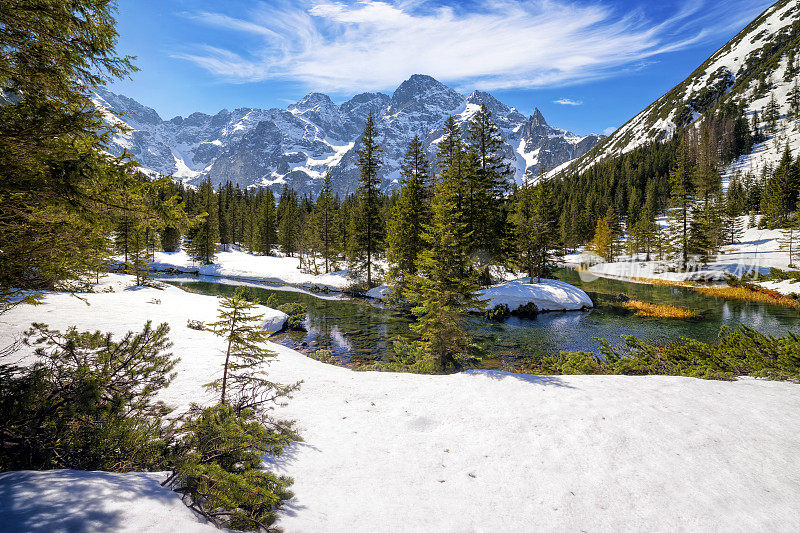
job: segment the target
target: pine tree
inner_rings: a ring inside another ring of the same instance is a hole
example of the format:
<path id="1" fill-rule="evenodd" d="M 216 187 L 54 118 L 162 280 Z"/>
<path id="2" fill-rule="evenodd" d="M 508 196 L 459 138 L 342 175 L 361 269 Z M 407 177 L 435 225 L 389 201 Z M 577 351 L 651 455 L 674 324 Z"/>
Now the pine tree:
<path id="1" fill-rule="evenodd" d="M 789 103 L 789 118 L 796 120 L 800 120 L 800 87 L 796 78 L 794 84 L 788 95 L 787 94 L 787 99 Z"/>
<path id="2" fill-rule="evenodd" d="M 605 217 L 610 233 L 609 253 L 608 260 L 613 262 L 617 256 L 622 252 L 622 226 L 620 221 L 613 206 L 608 207 Z"/>
<path id="3" fill-rule="evenodd" d="M 472 240 L 469 250 L 486 266 L 499 261 L 502 255 L 505 229 L 504 196 L 508 191 L 508 179 L 510 169 L 503 156 L 504 142 L 501 130 L 493 120 L 486 106 L 482 104 L 480 110 L 474 114 L 469 125 L 469 141 L 468 152 L 473 155 L 470 171 L 466 174 L 467 186 L 465 205 L 465 219 L 472 231 Z"/>
<path id="4" fill-rule="evenodd" d="M 535 278 L 539 283 L 542 277 L 547 275 L 549 264 L 553 257 L 552 251 L 555 245 L 554 216 L 552 212 L 552 200 L 548 194 L 549 185 L 547 181 L 541 180 L 534 185 L 526 185 L 519 190 L 516 195 L 512 217 L 515 238 L 517 262 L 528 274 L 532 283 Z"/>
<path id="5" fill-rule="evenodd" d="M 611 230 L 609 226 L 608 219 L 604 217 L 597 220 L 594 236 L 589 246 L 589 248 L 592 252 L 606 261 L 611 261 L 612 234 Z"/>
<path id="6" fill-rule="evenodd" d="M 775 99 L 774 93 L 773 93 L 763 112 L 766 132 L 774 135 L 777 131 L 777 123 L 780 117 L 780 109 Z"/>
<path id="7" fill-rule="evenodd" d="M 442 371 L 460 367 L 460 359 L 468 353 L 470 342 L 462 323 L 466 314 L 472 310 L 479 310 L 485 305 L 476 296 L 477 287 L 475 274 L 468 274 L 469 258 L 463 245 L 464 238 L 470 235 L 461 219 L 457 204 L 457 189 L 455 181 L 442 179 L 437 183 L 432 206 L 432 218 L 423 235 L 427 247 L 420 255 L 418 263 L 418 274 L 412 277 L 405 292 L 409 300 L 414 303 L 413 313 L 419 318 L 413 328 L 421 337 L 422 351 L 430 365 L 429 370 Z"/>
<path id="8" fill-rule="evenodd" d="M 427 195 L 430 179 L 428 165 L 421 140 L 416 135 L 410 143 L 401 168 L 403 184 L 399 198 L 392 208 L 390 217 L 387 223 L 387 259 L 391 265 L 389 276 L 396 285 L 402 285 L 408 277 L 416 274 L 416 262 L 424 247 L 422 236 L 424 226 L 430 217 Z"/>
<path id="9" fill-rule="evenodd" d="M 278 241 L 281 247 L 282 252 L 287 256 L 292 257 L 298 250 L 300 246 L 300 238 L 303 225 L 303 218 L 302 211 L 298 202 L 297 193 L 285 184 L 279 200 L 277 211 L 278 225 Z"/>
<path id="10" fill-rule="evenodd" d="M 351 227 L 351 241 L 350 256 L 354 271 L 366 271 L 366 285 L 371 288 L 373 284 L 372 276 L 373 272 L 374 256 L 378 251 L 384 230 L 380 214 L 380 188 L 381 180 L 379 174 L 381 166 L 381 148 L 377 141 L 378 133 L 373 114 L 370 112 L 361 141 L 361 149 L 357 151 L 358 157 L 357 165 L 360 170 L 360 186 L 358 190 L 358 200 Z"/>
<path id="11" fill-rule="evenodd" d="M 323 181 L 323 185 L 312 215 L 312 221 L 309 226 L 314 233 L 314 240 L 323 258 L 325 267 L 325 273 L 329 273 L 332 259 L 336 254 L 339 241 L 337 219 L 338 201 L 333 192 L 332 179 L 330 173 L 326 173 Z"/>
<path id="12" fill-rule="evenodd" d="M 796 77 L 798 73 L 798 69 L 796 53 L 794 48 L 790 46 L 787 61 L 787 67 L 784 73 L 784 81 L 789 82 Z"/>
<path id="13" fill-rule="evenodd" d="M 767 180 L 761 201 L 761 211 L 769 228 L 785 227 L 788 223 L 790 214 L 796 203 L 798 196 L 797 192 L 798 180 L 788 144 L 786 145 L 780 164 L 775 170 L 771 178 Z"/>
<path id="14" fill-rule="evenodd" d="M 264 373 L 257 370 L 276 354 L 264 347 L 270 333 L 263 329 L 263 315 L 252 314 L 258 305 L 258 301 L 247 301 L 245 287 L 237 287 L 233 295 L 222 298 L 218 312 L 218 320 L 208 325 L 210 331 L 226 341 L 226 348 L 222 377 L 210 383 L 208 387 L 220 393 L 220 404 L 230 403 L 239 414 L 242 410 L 257 408 L 270 399 L 270 393 L 282 388 L 262 377 Z"/>
<path id="15" fill-rule="evenodd" d="M 671 247 L 682 270 L 686 269 L 689 256 L 689 242 L 691 218 L 691 212 L 694 200 L 693 190 L 691 184 L 692 166 L 687 139 L 684 135 L 681 141 L 674 166 L 670 174 L 670 182 L 671 190 L 670 195 L 669 228 Z"/>
<path id="16" fill-rule="evenodd" d="M 747 200 L 744 186 L 739 175 L 737 173 L 731 178 L 725 198 L 723 228 L 724 228 L 723 237 L 726 244 L 733 244 L 738 243 L 741 238 L 743 231 L 743 226 L 740 216 L 745 213 Z"/>
<path id="17" fill-rule="evenodd" d="M 257 226 L 256 231 L 257 243 L 255 247 L 256 251 L 263 255 L 271 255 L 273 245 L 277 243 L 276 215 L 275 200 L 271 189 L 267 188 L 261 192 L 256 206 L 257 212 Z"/>
<path id="18" fill-rule="evenodd" d="M 658 226 L 652 218 L 643 213 L 632 227 L 629 236 L 629 252 L 632 256 L 639 253 L 646 253 L 646 261 L 651 261 L 651 255 L 657 247 L 657 243 L 659 232 Z"/>
<path id="19" fill-rule="evenodd" d="M 199 221 L 189 230 L 186 243 L 187 253 L 195 260 L 207 264 L 212 264 L 215 256 L 219 233 L 217 197 L 212 187 L 210 179 L 206 179 L 201 185 L 197 193 L 194 215 L 199 217 Z"/>

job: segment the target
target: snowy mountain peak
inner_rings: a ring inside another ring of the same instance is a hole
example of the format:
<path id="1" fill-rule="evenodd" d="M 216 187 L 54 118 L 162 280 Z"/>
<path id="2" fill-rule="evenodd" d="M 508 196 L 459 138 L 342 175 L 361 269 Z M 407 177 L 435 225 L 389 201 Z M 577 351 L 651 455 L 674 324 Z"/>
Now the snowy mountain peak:
<path id="1" fill-rule="evenodd" d="M 407 112 L 419 111 L 424 108 L 436 108 L 449 111 L 454 111 L 464 106 L 464 96 L 428 75 L 415 74 L 401 84 L 392 95 L 390 107 L 387 113 L 394 114 L 402 111 Z"/>
<path id="2" fill-rule="evenodd" d="M 544 126 L 548 126 L 547 122 L 538 107 L 536 107 L 533 114 L 530 119 L 529 123 L 530 127 Z"/>
<path id="3" fill-rule="evenodd" d="M 316 92 L 312 92 L 296 103 L 289 106 L 288 110 L 296 110 L 301 112 L 313 109 L 317 110 L 326 109 L 331 109 L 337 107 L 328 95 Z"/>
<path id="4" fill-rule="evenodd" d="M 501 102 L 490 93 L 476 90 L 471 93 L 467 98 L 467 105 L 472 104 L 477 106 L 484 105 L 501 127 L 506 128 L 512 128 L 525 121 L 527 118 L 516 109 Z"/>

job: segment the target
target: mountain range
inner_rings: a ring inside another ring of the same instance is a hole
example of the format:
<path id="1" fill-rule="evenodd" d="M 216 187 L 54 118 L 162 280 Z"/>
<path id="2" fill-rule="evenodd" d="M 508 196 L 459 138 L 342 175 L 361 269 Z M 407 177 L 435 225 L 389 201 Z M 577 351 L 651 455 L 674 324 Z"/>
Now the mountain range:
<path id="1" fill-rule="evenodd" d="M 374 114 L 383 151 L 383 188 L 388 191 L 399 186 L 401 163 L 409 141 L 418 134 L 433 162 L 446 118 L 453 115 L 465 132 L 472 116 L 484 103 L 502 131 L 504 141 L 503 154 L 519 184 L 526 176 L 534 176 L 542 169 L 552 169 L 584 154 L 605 137 L 601 135 L 580 136 L 549 125 L 538 108 L 529 118 L 485 92 L 475 91 L 466 96 L 428 76 L 415 74 L 401 84 L 391 96 L 381 93 L 362 93 L 337 106 L 326 94 L 312 93 L 284 109 L 242 108 L 210 115 L 198 112 L 165 120 L 154 110 L 130 98 L 101 89 L 94 94 L 95 105 L 104 113 L 107 122 L 126 125 L 130 132 L 115 134 L 108 149 L 115 155 L 127 153 L 134 157 L 145 172 L 172 176 L 189 184 L 196 184 L 207 178 L 217 185 L 230 181 L 243 187 L 266 186 L 278 189 L 287 184 L 303 194 L 317 195 L 324 174 L 330 171 L 336 192 L 343 195 L 352 193 L 358 188 L 359 172 L 356 164 L 359 139 L 369 113 Z"/>
<path id="2" fill-rule="evenodd" d="M 617 156 L 649 143 L 669 140 L 676 133 L 695 124 L 703 115 L 729 103 L 742 107 L 750 120 L 755 112 L 761 116 L 768 102 L 774 98 L 781 110 L 777 131 L 768 141 L 755 146 L 750 154 L 746 154 L 722 171 L 725 176 L 737 171 L 758 175 L 764 167 L 776 165 L 787 143 L 795 153 L 800 152 L 800 132 L 797 120 L 790 118 L 788 94 L 798 79 L 800 55 L 800 2 L 796 0 L 778 0 L 691 73 L 687 78 L 646 108 L 585 154 L 565 163 L 559 168 L 551 169 L 549 174 L 578 174 L 603 159 Z"/>

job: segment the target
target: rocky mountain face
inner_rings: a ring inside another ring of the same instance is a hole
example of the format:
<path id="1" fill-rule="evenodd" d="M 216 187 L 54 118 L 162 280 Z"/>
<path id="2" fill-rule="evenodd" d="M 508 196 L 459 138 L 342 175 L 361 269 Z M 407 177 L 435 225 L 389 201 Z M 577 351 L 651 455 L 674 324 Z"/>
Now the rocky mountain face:
<path id="1" fill-rule="evenodd" d="M 551 169 L 585 153 L 604 137 L 596 135 L 582 137 L 548 125 L 538 108 L 529 118 L 485 92 L 476 91 L 466 97 L 429 76 L 415 75 L 400 85 L 391 97 L 381 93 L 362 93 L 337 106 L 326 94 L 312 93 L 285 109 L 252 109 L 223 110 L 213 116 L 201 113 L 164 120 L 153 110 L 129 98 L 103 90 L 97 92 L 94 103 L 105 112 L 107 122 L 124 122 L 132 131 L 114 136 L 110 150 L 117 155 L 126 152 L 132 155 L 146 171 L 175 177 L 193 185 L 208 177 L 216 185 L 229 181 L 243 186 L 268 186 L 279 190 L 286 183 L 300 192 L 316 195 L 326 172 L 331 172 L 337 192 L 343 195 L 354 192 L 358 186 L 359 173 L 356 164 L 359 139 L 369 114 L 374 113 L 383 150 L 383 174 L 385 190 L 398 187 L 401 162 L 409 141 L 418 134 L 434 162 L 436 145 L 443 133 L 442 126 L 449 116 L 454 116 L 465 132 L 473 114 L 485 103 L 502 130 L 505 142 L 504 153 L 517 181 L 538 174 L 540 168 Z"/>
<path id="2" fill-rule="evenodd" d="M 743 106 L 749 118 L 755 113 L 763 113 L 768 101 L 773 97 L 780 107 L 780 122 L 777 133 L 766 142 L 755 146 L 753 152 L 734 162 L 729 172 L 739 169 L 757 174 L 764 167 L 778 160 L 786 143 L 800 148 L 800 140 L 793 120 L 788 119 L 789 100 L 787 96 L 797 79 L 797 53 L 800 49 L 800 3 L 796 0 L 778 0 L 702 64 L 686 79 L 634 117 L 593 149 L 550 173 L 579 173 L 600 160 L 628 152 L 647 143 L 668 140 L 677 132 L 696 123 L 704 114 L 726 103 L 732 103 Z"/>

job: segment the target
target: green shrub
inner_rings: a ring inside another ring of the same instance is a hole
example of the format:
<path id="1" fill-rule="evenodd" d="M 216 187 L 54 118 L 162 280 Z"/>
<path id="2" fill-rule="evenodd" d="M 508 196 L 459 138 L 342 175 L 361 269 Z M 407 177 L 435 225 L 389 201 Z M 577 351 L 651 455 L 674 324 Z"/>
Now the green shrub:
<path id="1" fill-rule="evenodd" d="M 153 330 L 149 321 L 141 333 L 129 332 L 118 341 L 113 340 L 111 334 L 98 332 L 79 332 L 73 327 L 64 334 L 37 323 L 27 332 L 25 343 L 36 347 L 36 362 L 30 367 L 0 365 L 0 435 L 3 451 L 0 455 L 0 470 L 68 468 L 106 471 L 162 470 L 166 463 L 165 452 L 167 444 L 161 418 L 170 411 L 161 403 L 154 400 L 155 394 L 168 385 L 174 375 L 172 371 L 177 361 L 167 350 L 172 346 L 167 337 L 169 326 L 163 323 Z"/>
<path id="2" fill-rule="evenodd" d="M 306 308 L 303 304 L 290 302 L 281 305 L 277 308 L 288 315 L 287 328 L 296 331 L 305 331 L 306 329 L 305 325 L 306 317 Z"/>
<path id="3" fill-rule="evenodd" d="M 299 439 L 288 424 L 267 423 L 252 410 L 244 410 L 238 414 L 226 403 L 203 409 L 194 408 L 192 415 L 185 420 L 179 431 L 180 438 L 175 450 L 175 465 L 172 474 L 165 483 L 170 485 L 187 499 L 190 507 L 217 526 L 238 530 L 273 530 L 277 510 L 283 502 L 294 495 L 288 490 L 294 480 L 262 469 L 262 454 L 279 456 L 288 444 Z"/>
<path id="4" fill-rule="evenodd" d="M 524 318 L 535 318 L 540 312 L 536 304 L 532 302 L 527 303 L 519 307 L 511 314 Z"/>
<path id="5" fill-rule="evenodd" d="M 625 336 L 625 345 L 621 348 L 612 347 L 606 340 L 596 339 L 602 343 L 599 355 L 583 352 L 562 352 L 557 356 L 552 356 L 526 361 L 521 365 L 526 372 L 544 374 L 611 374 L 634 375 L 671 375 L 713 379 L 731 380 L 743 375 L 780 380 L 800 381 L 800 336 L 792 333 L 778 338 L 763 334 L 740 324 L 736 329 L 722 327 L 718 343 L 709 343 L 688 339 L 661 346 L 648 344 L 633 336 Z"/>
<path id="6" fill-rule="evenodd" d="M 310 355 L 311 358 L 324 363 L 335 365 L 339 364 L 337 360 L 334 356 L 332 351 L 328 350 L 320 349 Z"/>
<path id="7" fill-rule="evenodd" d="M 509 307 L 505 304 L 501 304 L 496 306 L 492 309 L 488 309 L 484 311 L 484 315 L 487 320 L 492 320 L 499 321 L 508 318 L 511 314 Z"/>

